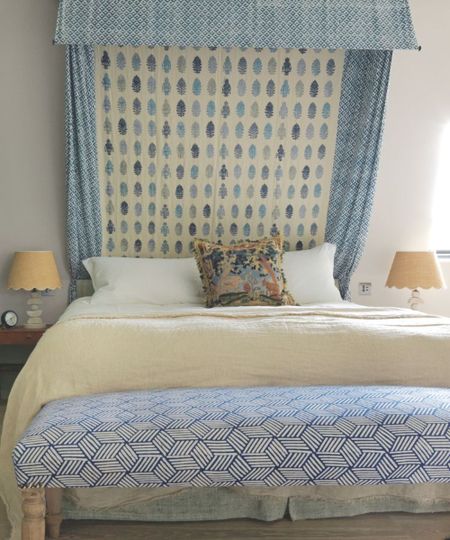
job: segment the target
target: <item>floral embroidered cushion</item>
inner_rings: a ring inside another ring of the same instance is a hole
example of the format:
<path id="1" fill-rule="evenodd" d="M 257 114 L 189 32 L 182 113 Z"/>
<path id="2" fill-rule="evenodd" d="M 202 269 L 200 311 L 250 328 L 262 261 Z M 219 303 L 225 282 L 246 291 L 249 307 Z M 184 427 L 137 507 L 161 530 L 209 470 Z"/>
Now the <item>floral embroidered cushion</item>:
<path id="1" fill-rule="evenodd" d="M 282 268 L 283 247 L 281 237 L 276 236 L 256 241 L 247 241 L 229 246 L 198 239 L 194 240 L 194 248 L 195 256 L 199 269 L 206 298 L 206 307 L 222 306 L 275 305 L 294 304 L 293 299 L 286 289 L 286 284 Z"/>

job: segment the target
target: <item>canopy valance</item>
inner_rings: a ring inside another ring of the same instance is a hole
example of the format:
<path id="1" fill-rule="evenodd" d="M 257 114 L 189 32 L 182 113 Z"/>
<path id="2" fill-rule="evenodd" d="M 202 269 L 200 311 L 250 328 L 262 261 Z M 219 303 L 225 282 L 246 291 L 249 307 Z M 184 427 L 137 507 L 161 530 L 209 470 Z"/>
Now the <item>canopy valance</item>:
<path id="1" fill-rule="evenodd" d="M 57 44 L 100 45 L 142 45 L 216 47 L 361 49 L 388 50 L 418 48 L 407 0 L 187 0 L 60 0 L 55 40 Z"/>

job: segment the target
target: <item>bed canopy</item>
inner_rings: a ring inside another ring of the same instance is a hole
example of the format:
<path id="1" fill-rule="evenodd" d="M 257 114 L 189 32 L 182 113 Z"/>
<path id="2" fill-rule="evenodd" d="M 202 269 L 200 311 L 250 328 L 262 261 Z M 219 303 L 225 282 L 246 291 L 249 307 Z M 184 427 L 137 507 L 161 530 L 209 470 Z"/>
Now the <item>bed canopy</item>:
<path id="1" fill-rule="evenodd" d="M 348 297 L 349 282 L 361 256 L 367 232 L 375 184 L 392 50 L 418 48 L 407 0 L 227 0 L 128 0 L 60 0 L 55 42 L 66 45 L 66 119 L 68 210 L 68 249 L 73 298 L 76 280 L 86 277 L 80 260 L 96 255 L 188 257 L 193 238 L 197 236 L 228 242 L 265 236 L 278 229 L 284 236 L 286 249 L 304 249 L 326 240 L 337 245 L 335 272 L 343 297 Z"/>

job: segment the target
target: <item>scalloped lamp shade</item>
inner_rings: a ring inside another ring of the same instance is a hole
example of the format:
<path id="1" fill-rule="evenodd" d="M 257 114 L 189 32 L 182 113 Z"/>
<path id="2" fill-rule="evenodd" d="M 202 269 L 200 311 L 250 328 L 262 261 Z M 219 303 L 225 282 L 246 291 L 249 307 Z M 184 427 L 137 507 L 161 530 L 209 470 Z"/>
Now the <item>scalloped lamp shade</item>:
<path id="1" fill-rule="evenodd" d="M 434 288 L 438 289 L 447 287 L 446 286 L 436 254 L 430 251 L 420 252 L 414 252 L 398 251 L 395 255 L 388 278 L 386 282 L 387 287 L 415 289 L 421 288 L 425 289 Z"/>
<path id="2" fill-rule="evenodd" d="M 24 289 L 29 291 L 34 290 L 42 291 L 48 289 L 56 289 L 61 288 L 61 282 L 54 256 L 53 251 L 21 251 L 15 253 L 12 265 L 10 271 L 7 286 L 10 289 Z"/>

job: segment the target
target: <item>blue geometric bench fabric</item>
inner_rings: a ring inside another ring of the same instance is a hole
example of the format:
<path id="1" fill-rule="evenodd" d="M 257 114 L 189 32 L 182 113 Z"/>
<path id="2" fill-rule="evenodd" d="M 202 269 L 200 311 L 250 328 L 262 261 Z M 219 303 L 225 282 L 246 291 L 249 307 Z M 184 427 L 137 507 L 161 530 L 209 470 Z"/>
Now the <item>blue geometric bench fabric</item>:
<path id="1" fill-rule="evenodd" d="M 411 484 L 431 482 L 450 483 L 450 390 L 406 387 L 369 387 L 272 387 L 187 389 L 125 392 L 64 399 L 49 403 L 39 412 L 16 446 L 13 457 L 19 487 L 85 487 L 262 486 Z"/>

